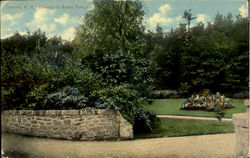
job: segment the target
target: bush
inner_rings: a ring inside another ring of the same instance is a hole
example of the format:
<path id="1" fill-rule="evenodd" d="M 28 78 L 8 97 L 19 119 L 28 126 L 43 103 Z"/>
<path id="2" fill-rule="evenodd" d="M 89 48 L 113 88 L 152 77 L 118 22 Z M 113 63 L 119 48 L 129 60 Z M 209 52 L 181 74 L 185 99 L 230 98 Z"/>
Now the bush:
<path id="1" fill-rule="evenodd" d="M 49 94 L 46 99 L 47 100 L 46 104 L 45 109 L 79 109 L 83 108 L 87 106 L 86 102 L 86 98 L 80 94 L 78 88 L 70 87 L 71 86 L 66 86 L 61 90 L 55 93 Z"/>
<path id="2" fill-rule="evenodd" d="M 249 98 L 249 92 L 247 91 L 243 92 L 240 92 L 233 95 L 233 98 L 240 99 L 245 99 Z"/>
<path id="3" fill-rule="evenodd" d="M 118 86 L 106 88 L 95 91 L 93 91 L 92 96 L 89 98 L 89 102 L 94 100 L 94 107 L 99 108 L 103 108 L 116 109 L 120 111 L 124 118 L 133 124 L 134 128 L 134 132 L 136 133 L 141 132 L 139 133 L 145 132 L 143 133 L 151 132 L 154 126 L 154 121 L 156 120 L 156 116 L 148 110 L 144 110 L 142 107 L 147 104 L 149 103 L 147 99 L 142 97 L 140 92 L 139 92 L 135 89 L 133 85 L 128 84 L 124 84 Z"/>
<path id="4" fill-rule="evenodd" d="M 196 97 L 193 96 L 185 101 L 182 106 L 181 109 L 184 110 L 197 110 L 214 111 L 220 111 L 224 109 L 226 109 L 233 108 L 233 107 L 230 102 L 230 100 L 229 98 L 225 98 L 225 96 L 220 94 L 218 91 L 215 96 L 215 94 L 211 95 L 211 94 L 196 95 Z"/>
<path id="5" fill-rule="evenodd" d="M 106 2 L 94 1 L 95 9 L 87 13 L 84 24 L 79 27 L 75 40 L 68 43 L 56 37 L 47 39 L 45 35 L 39 31 L 33 35 L 25 37 L 18 35 L 5 42 L 5 47 L 1 47 L 7 52 L 4 54 L 11 54 L 13 49 L 9 49 L 14 45 L 18 51 L 13 54 L 20 55 L 14 60 L 14 64 L 17 68 L 9 66 L 12 60 L 6 61 L 4 68 L 8 75 L 1 81 L 11 81 L 15 82 L 13 86 L 6 85 L 4 94 L 2 97 L 6 104 L 6 109 L 9 103 L 13 104 L 13 109 L 20 109 L 24 108 L 37 109 L 68 109 L 81 108 L 86 106 L 90 106 L 98 108 L 113 108 L 118 109 L 125 118 L 133 124 L 135 123 L 135 113 L 142 105 L 148 103 L 147 99 L 151 88 L 150 84 L 152 81 L 150 77 L 151 68 L 144 40 L 144 29 L 142 22 L 144 13 L 141 2 L 130 2 L 128 1 L 120 3 L 113 1 Z M 151 129 L 150 121 L 145 120 L 141 123 L 148 123 L 143 127 Z M 103 12 L 115 12 L 115 14 L 104 16 L 98 13 Z M 127 24 L 127 19 L 134 15 L 130 22 L 133 26 Z M 29 49 L 21 49 L 22 45 L 26 47 L 26 43 Z M 111 26 L 106 29 L 102 30 L 103 26 Z M 148 113 L 145 113 L 145 119 L 148 119 Z M 30 42 L 22 43 L 27 38 Z M 107 21 L 115 25 L 110 25 Z M 19 63 L 19 57 L 22 57 Z M 119 24 L 117 23 L 118 18 Z"/>
<path id="6" fill-rule="evenodd" d="M 140 107 L 139 107 L 135 109 L 134 114 L 134 125 L 133 127 L 134 133 L 148 133 L 152 132 L 153 129 L 158 127 L 159 123 L 159 119 L 155 117 L 157 116 L 151 112 Z"/>
<path id="7" fill-rule="evenodd" d="M 158 99 L 173 98 L 178 98 L 185 97 L 186 95 L 186 91 L 182 90 L 177 90 L 179 91 L 175 90 L 155 90 L 150 93 L 150 97 L 153 99 Z"/>
<path id="8" fill-rule="evenodd" d="M 61 67 L 62 68 L 58 69 L 46 62 L 46 58 L 36 55 L 31 57 L 25 54 L 16 56 L 10 55 L 8 56 L 9 60 L 5 59 L 2 64 L 1 71 L 2 90 L 1 97 L 2 106 L 1 109 L 45 109 L 46 99 L 48 95 L 60 91 L 63 87 L 70 86 L 77 88 L 80 94 L 88 97 L 93 90 L 99 89 L 102 85 L 98 75 L 93 73 L 87 68 L 80 65 L 78 61 L 71 58 L 67 59 Z"/>
<path id="9" fill-rule="evenodd" d="M 47 65 L 45 61 L 39 58 L 35 57 L 36 56 L 31 57 L 25 54 L 26 55 L 16 55 L 18 56 L 8 55 L 10 60 L 3 60 L 1 71 L 1 81 L 3 86 L 1 87 L 2 93 L 1 97 L 2 105 L 1 109 L 18 109 L 31 108 L 34 106 L 34 102 L 38 104 L 42 104 L 42 99 L 47 96 L 47 91 L 50 87 L 47 83 L 51 76 L 54 76 L 55 72 L 49 65 Z"/>
<path id="10" fill-rule="evenodd" d="M 5 56 L 2 69 L 2 82 L 7 84 L 3 87 L 2 87 L 1 100 L 3 104 L 2 109 L 79 109 L 88 106 L 99 108 L 103 108 L 118 109 L 126 120 L 132 123 L 135 129 L 135 132 L 150 132 L 154 125 L 155 115 L 154 115 L 148 111 L 142 109 L 142 106 L 149 103 L 147 99 L 146 81 L 139 84 L 126 83 L 129 79 L 113 77 L 120 82 L 113 82 L 114 84 L 103 82 L 102 81 L 105 77 L 92 72 L 86 65 L 81 64 L 81 61 L 72 57 L 60 62 L 60 67 L 50 63 L 47 56 L 36 55 L 32 56 L 25 55 L 11 56 Z M 133 83 L 136 83 L 139 77 L 138 75 L 143 75 L 136 72 L 137 75 Z M 123 74 L 123 72 L 117 72 L 117 75 Z M 108 74 L 112 69 L 107 69 Z M 116 63 L 119 67 L 119 62 L 115 62 Z M 144 71 L 139 72 L 144 74 Z"/>

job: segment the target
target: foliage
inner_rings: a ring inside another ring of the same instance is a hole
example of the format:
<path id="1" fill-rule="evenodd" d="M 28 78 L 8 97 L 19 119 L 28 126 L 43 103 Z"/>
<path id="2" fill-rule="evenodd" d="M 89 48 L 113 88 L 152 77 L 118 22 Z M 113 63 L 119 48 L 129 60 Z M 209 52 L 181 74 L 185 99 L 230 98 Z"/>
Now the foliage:
<path id="1" fill-rule="evenodd" d="M 144 28 L 142 23 L 144 12 L 142 8 L 142 3 L 137 1 L 112 1 L 94 1 L 95 8 L 88 12 L 85 17 L 83 24 L 79 26 L 74 42 L 77 46 L 76 51 L 80 52 L 78 56 L 82 59 L 82 64 L 90 68 L 95 73 L 101 74 L 102 81 L 108 85 L 114 86 L 124 84 L 133 84 L 144 92 L 149 93 L 150 88 L 148 88 L 151 82 L 150 75 L 151 68 L 150 63 L 145 55 L 146 53 L 146 48 L 144 34 Z"/>
<path id="2" fill-rule="evenodd" d="M 117 85 L 123 84 L 130 83 L 137 85 L 147 85 L 151 82 L 150 78 L 146 77 L 150 75 L 150 66 L 146 59 L 140 58 L 142 59 L 135 59 L 135 57 L 133 54 L 129 54 L 120 50 L 119 50 L 115 52 L 109 52 L 105 54 L 99 55 L 98 56 L 94 55 L 85 56 L 82 60 L 82 64 L 86 66 L 92 68 L 90 69 L 96 73 L 101 74 L 102 81 L 107 84 L 112 86 Z"/>
<path id="3" fill-rule="evenodd" d="M 47 38 L 45 35 L 45 32 L 42 32 L 39 28 L 38 30 L 32 33 L 29 31 L 28 30 L 26 35 L 21 35 L 17 32 L 12 36 L 6 39 L 2 40 L 1 41 L 1 50 L 9 53 L 13 55 L 29 54 L 30 56 L 34 51 L 38 52 L 39 48 L 44 46 L 46 42 Z"/>
<path id="4" fill-rule="evenodd" d="M 96 91 L 93 91 L 90 97 L 90 100 L 94 101 L 94 105 L 99 108 L 111 108 L 118 109 L 123 115 L 126 119 L 133 123 L 134 121 L 134 108 L 139 106 L 140 102 L 140 98 L 137 91 L 133 89 L 131 85 L 122 85 L 118 86 L 102 89 Z"/>
<path id="5" fill-rule="evenodd" d="M 225 96 L 220 94 L 218 91 L 215 96 L 215 94 L 211 95 L 211 94 L 196 95 L 196 97 L 192 96 L 184 102 L 181 108 L 183 110 L 200 110 L 215 111 L 219 114 L 223 114 L 220 112 L 224 109 L 228 109 L 233 107 L 231 103 L 229 98 L 225 98 Z"/>
<path id="6" fill-rule="evenodd" d="M 156 33 L 150 33 L 152 37 L 153 41 L 157 41 L 158 42 L 154 44 L 155 46 L 152 52 L 151 51 L 152 69 L 152 76 L 154 80 L 154 86 L 158 89 L 175 89 L 175 90 L 180 88 L 180 74 L 181 54 L 184 50 L 183 43 L 183 38 L 185 38 L 185 29 L 184 27 L 178 28 L 175 32 L 171 32 L 167 34 L 161 31 L 162 29 L 159 25 Z"/>
<path id="7" fill-rule="evenodd" d="M 82 108 L 86 106 L 90 106 L 98 108 L 114 108 L 119 110 L 125 118 L 135 126 L 135 122 L 139 119 L 146 132 L 150 130 L 155 119 L 152 114 L 141 109 L 143 104 L 148 104 L 148 97 L 151 89 L 150 64 L 146 55 L 146 46 L 144 40 L 144 29 L 142 22 L 144 13 L 142 3 L 137 1 L 95 1 L 94 2 L 94 9 L 88 11 L 85 17 L 84 23 L 78 27 L 76 38 L 72 43 L 64 41 L 59 37 L 54 37 L 49 39 L 39 31 L 32 34 L 22 36 L 18 34 L 2 42 L 6 44 L 1 48 L 6 52 L 4 56 L 5 60 L 3 69 L 8 75 L 0 79 L 4 82 L 10 81 L 13 82 L 13 86 L 7 85 L 4 88 L 4 93 L 1 98 L 4 102 L 7 109 L 59 109 Z M 31 45 L 32 47 L 26 51 L 22 52 L 9 49 L 16 40 L 17 48 Z M 38 37 L 30 43 L 24 43 L 18 40 L 24 40 L 33 38 Z M 136 117 L 142 110 L 144 114 L 142 118 Z M 13 55 L 10 51 L 14 51 Z"/>
<path id="8" fill-rule="evenodd" d="M 155 122 L 157 122 L 155 115 L 147 110 L 144 110 L 142 107 L 149 104 L 149 101 L 144 98 L 141 97 L 141 92 L 139 92 L 133 85 L 127 84 L 123 84 L 125 85 L 121 85 L 109 88 L 93 91 L 92 95 L 89 99 L 94 102 L 94 106 L 98 108 L 103 108 L 118 109 L 121 113 L 125 119 L 126 119 L 133 124 L 135 133 L 140 132 L 145 132 L 145 133 L 149 132 L 153 129 Z"/>
<path id="9" fill-rule="evenodd" d="M 135 111 L 135 115 L 134 113 L 135 120 L 133 129 L 134 133 L 150 133 L 156 128 L 159 126 L 159 120 L 160 119 L 156 118 L 156 115 L 149 111 L 142 108 L 136 108 Z"/>
<path id="10" fill-rule="evenodd" d="M 187 95 L 185 91 L 180 90 L 176 91 L 178 90 L 153 90 L 150 95 L 151 98 L 154 99 L 159 99 L 174 98 L 182 98 L 180 97 L 184 98 Z"/>
<path id="11" fill-rule="evenodd" d="M 209 88 L 214 93 L 218 90 L 222 92 L 235 93 L 243 91 L 248 91 L 249 70 L 248 69 L 249 64 L 248 57 L 248 19 L 237 15 L 235 21 L 230 13 L 226 16 L 224 16 L 218 13 L 215 17 L 213 21 L 208 23 L 207 25 L 200 23 L 192 27 L 187 32 L 185 24 L 180 24 L 178 28 L 173 29 L 169 32 L 164 32 L 164 30 L 157 27 L 156 32 L 149 32 L 150 37 L 156 42 L 152 42 L 151 60 L 153 64 L 152 76 L 154 80 L 154 86 L 158 89 L 186 90 L 189 94 L 194 93 L 198 93 L 203 89 Z M 187 18 L 190 11 L 185 10 Z"/>
<path id="12" fill-rule="evenodd" d="M 184 13 L 183 18 L 185 18 L 187 20 L 188 30 L 189 31 L 191 21 L 195 19 L 196 19 L 196 17 L 192 17 L 191 9 L 187 10 L 185 10 Z"/>
<path id="13" fill-rule="evenodd" d="M 97 89 L 102 85 L 99 78 L 97 74 L 92 73 L 87 67 L 81 66 L 80 62 L 76 60 L 71 57 L 67 59 L 62 57 L 57 64 L 53 64 L 53 60 L 54 56 L 48 56 L 51 52 L 44 52 L 46 49 L 42 47 L 40 49 L 41 54 L 37 54 L 34 52 L 33 56 L 29 56 L 28 54 L 14 55 L 4 52 L 2 56 L 1 71 L 1 78 L 2 86 L 1 101 L 3 105 L 0 109 L 45 109 L 46 99 L 49 94 L 56 92 L 62 88 L 68 86 L 72 86 L 78 88 L 81 94 L 88 96 L 92 90 Z M 59 53 L 64 53 L 60 51 L 59 51 Z M 58 54 L 59 57 L 61 54 Z"/>
<path id="14" fill-rule="evenodd" d="M 19 55 L 15 56 L 11 55 L 7 55 L 8 57 L 4 56 L 2 61 L 1 74 L 2 87 L 1 88 L 2 91 L 1 100 L 3 104 L 2 109 L 8 108 L 9 109 L 15 108 L 19 109 L 23 108 L 27 108 L 35 104 L 31 105 L 27 102 L 33 103 L 34 99 L 37 104 L 42 103 L 43 98 L 46 96 L 47 90 L 49 87 L 46 82 L 54 73 L 53 69 L 52 69 L 46 64 L 44 60 L 40 60 L 39 58 L 31 57 L 27 55 Z M 8 107 L 4 106 L 8 105 Z"/>
<path id="15" fill-rule="evenodd" d="M 142 37 L 144 29 L 142 23 L 144 12 L 142 8 L 142 3 L 138 1 L 117 1 L 111 0 L 107 1 L 95 0 L 93 9 L 86 13 L 84 23 L 78 27 L 75 41 L 83 52 L 84 54 L 99 53 L 114 52 L 120 49 L 130 54 L 130 53 L 135 54 L 134 53 L 138 54 L 144 53 L 143 50 L 145 46 Z"/>
<path id="16" fill-rule="evenodd" d="M 49 94 L 46 99 L 47 103 L 46 101 L 45 109 L 79 109 L 83 108 L 87 106 L 86 102 L 86 98 L 80 94 L 78 89 L 77 88 L 69 87 L 71 86 L 66 86 L 61 90 L 55 93 Z"/>
<path id="17" fill-rule="evenodd" d="M 233 98 L 242 99 L 247 99 L 248 98 L 249 100 L 249 92 L 247 91 L 243 92 L 240 92 L 233 95 Z"/>
<path id="18" fill-rule="evenodd" d="M 74 52 L 81 52 L 77 55 L 81 60 L 81 64 L 89 68 L 95 73 L 99 74 L 104 85 L 100 90 L 93 91 L 91 96 L 89 98 L 91 105 L 103 108 L 117 108 L 127 120 L 131 122 L 135 126 L 136 119 L 135 115 L 141 105 L 148 102 L 149 93 L 152 88 L 150 75 L 151 69 L 151 62 L 148 62 L 148 56 L 147 56 L 144 32 L 144 27 L 142 24 L 144 13 L 142 3 L 138 1 L 116 1 L 112 0 L 108 1 L 103 1 L 97 0 L 93 2 L 95 7 L 85 15 L 84 23 L 78 27 L 78 28 L 74 42 L 77 46 Z M 151 127 L 154 119 L 146 120 L 141 122 L 146 129 L 143 131 L 147 132 Z M 142 119 L 149 119 L 149 113 L 145 113 L 145 117 Z"/>

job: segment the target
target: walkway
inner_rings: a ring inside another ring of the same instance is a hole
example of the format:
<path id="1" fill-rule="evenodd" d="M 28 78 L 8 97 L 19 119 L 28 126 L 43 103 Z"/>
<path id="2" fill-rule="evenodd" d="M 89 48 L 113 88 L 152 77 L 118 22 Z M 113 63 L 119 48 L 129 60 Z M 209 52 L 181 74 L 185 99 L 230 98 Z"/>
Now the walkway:
<path id="1" fill-rule="evenodd" d="M 33 157 L 42 158 L 40 157 L 53 158 L 230 158 L 235 157 L 235 133 L 230 134 L 224 134 L 208 135 L 200 136 L 178 137 L 167 138 L 147 139 L 142 140 L 120 141 L 106 141 L 84 142 L 76 142 L 61 140 L 56 140 L 40 138 L 36 138 L 17 136 L 18 135 L 4 134 L 2 136 L 2 150 L 7 151 L 13 150 L 22 153 L 27 153 Z"/>
<path id="2" fill-rule="evenodd" d="M 190 116 L 185 116 L 169 115 L 157 115 L 158 118 L 165 119 L 175 119 L 188 120 L 207 121 L 218 121 L 218 119 L 213 117 L 206 117 Z M 232 122 L 232 119 L 230 118 L 222 118 L 222 120 L 220 121 L 225 122 Z"/>

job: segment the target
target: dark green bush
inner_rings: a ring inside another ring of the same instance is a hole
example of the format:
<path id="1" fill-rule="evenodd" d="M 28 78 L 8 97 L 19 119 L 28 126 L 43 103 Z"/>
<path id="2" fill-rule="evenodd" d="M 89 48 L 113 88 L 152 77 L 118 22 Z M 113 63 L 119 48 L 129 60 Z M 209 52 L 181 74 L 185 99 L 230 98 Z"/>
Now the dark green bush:
<path id="1" fill-rule="evenodd" d="M 86 98 L 80 94 L 78 88 L 74 88 L 69 86 L 66 86 L 61 90 L 55 93 L 49 94 L 46 99 L 46 102 L 45 109 L 79 109 L 83 108 L 87 106 Z"/>
<path id="2" fill-rule="evenodd" d="M 143 93 L 138 90 L 138 85 L 128 84 L 114 85 L 101 82 L 101 77 L 80 63 L 80 61 L 73 58 L 67 59 L 59 69 L 48 63 L 48 60 L 42 56 L 35 55 L 31 57 L 27 55 L 11 56 L 12 64 L 10 68 L 10 73 L 6 70 L 7 66 L 2 67 L 2 73 L 6 71 L 6 75 L 2 77 L 2 81 L 12 81 L 12 84 L 7 84 L 3 89 L 1 98 L 3 104 L 2 109 L 79 109 L 88 106 L 99 108 L 103 108 L 118 109 L 124 117 L 126 119 L 133 124 L 136 132 L 150 132 L 153 127 L 155 116 L 148 111 L 142 109 L 143 105 L 148 104 L 148 101 Z M 5 60 L 3 64 L 7 64 L 8 60 Z M 139 115 L 141 111 L 143 114 Z"/>
<path id="3" fill-rule="evenodd" d="M 249 98 L 249 92 L 247 91 L 243 91 L 245 92 L 240 92 L 233 95 L 233 98 L 240 99 L 245 99 Z"/>
<path id="4" fill-rule="evenodd" d="M 150 97 L 153 99 L 158 99 L 173 98 L 182 98 L 186 97 L 187 93 L 186 91 L 182 90 L 177 90 L 179 91 L 175 90 L 154 90 L 150 93 Z"/>
<path id="5" fill-rule="evenodd" d="M 159 119 L 156 118 L 156 115 L 149 111 L 142 108 L 142 107 L 138 107 L 134 109 L 134 125 L 133 127 L 134 133 L 148 133 L 152 132 L 153 129 L 156 128 L 159 123 L 157 125 L 157 122 L 159 122 Z"/>
<path id="6" fill-rule="evenodd" d="M 31 108 L 35 106 L 33 103 L 39 104 L 43 104 L 42 101 L 47 94 L 47 90 L 51 88 L 48 84 L 48 79 L 55 74 L 54 70 L 49 67 L 44 60 L 41 60 L 34 55 L 32 58 L 27 55 L 8 55 L 10 60 L 4 58 L 1 69 L 1 81 L 3 86 L 1 87 L 2 93 L 1 97 L 2 105 L 1 109 L 12 109 Z"/>
<path id="7" fill-rule="evenodd" d="M 95 100 L 94 105 L 94 106 L 104 108 L 102 107 L 118 109 L 124 117 L 132 123 L 134 123 L 134 108 L 138 107 L 142 104 L 145 103 L 145 99 L 142 99 L 139 92 L 130 85 L 128 84 L 123 84 L 125 85 L 121 85 L 113 87 L 109 87 L 95 91 L 93 91 L 92 96 L 88 99 L 91 101 Z"/>
<path id="8" fill-rule="evenodd" d="M 19 55 L 17 56 L 9 55 L 10 60 L 3 60 L 1 70 L 2 91 L 1 95 L 2 109 L 44 109 L 44 108 L 48 94 L 54 93 L 66 86 L 72 86 L 78 88 L 79 92 L 86 97 L 90 95 L 91 91 L 95 90 L 100 88 L 102 84 L 98 78 L 98 76 L 85 67 L 81 67 L 77 61 L 71 61 L 74 59 L 67 59 L 64 64 L 60 69 L 56 69 L 45 61 L 47 60 L 41 56 L 35 55 L 31 57 L 27 55 Z"/>
<path id="9" fill-rule="evenodd" d="M 141 93 L 136 90 L 133 85 L 129 84 L 124 84 L 118 86 L 106 88 L 95 91 L 93 91 L 92 95 L 89 99 L 89 101 L 96 101 L 93 103 L 94 107 L 101 108 L 105 108 L 116 109 L 120 111 L 124 118 L 133 124 L 135 133 L 139 132 L 142 133 L 150 132 L 154 126 L 154 122 L 157 120 L 155 115 L 147 110 L 143 110 L 143 106 L 149 104 L 149 100 L 146 99 L 141 96 Z"/>

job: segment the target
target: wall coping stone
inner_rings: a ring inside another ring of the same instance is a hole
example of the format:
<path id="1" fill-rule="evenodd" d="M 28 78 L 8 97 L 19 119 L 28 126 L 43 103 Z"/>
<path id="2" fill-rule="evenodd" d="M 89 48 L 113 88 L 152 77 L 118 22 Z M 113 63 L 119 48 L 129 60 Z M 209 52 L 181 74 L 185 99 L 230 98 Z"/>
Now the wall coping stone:
<path id="1" fill-rule="evenodd" d="M 36 116 L 64 116 L 81 115 L 116 115 L 118 111 L 119 110 L 111 109 L 97 109 L 89 107 L 86 108 L 77 110 L 6 110 L 2 111 L 2 114 L 7 115 L 19 115 Z"/>
<path id="2" fill-rule="evenodd" d="M 236 157 L 247 157 L 249 152 L 249 112 L 245 112 L 247 113 L 243 113 L 233 114 L 233 122 L 235 131 L 236 141 Z"/>
<path id="3" fill-rule="evenodd" d="M 233 114 L 233 122 L 235 126 L 237 126 L 245 128 L 249 128 L 249 114 L 248 112 L 246 113 L 241 113 Z"/>

